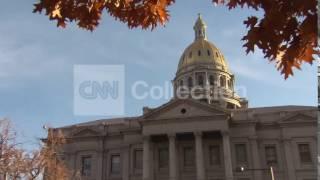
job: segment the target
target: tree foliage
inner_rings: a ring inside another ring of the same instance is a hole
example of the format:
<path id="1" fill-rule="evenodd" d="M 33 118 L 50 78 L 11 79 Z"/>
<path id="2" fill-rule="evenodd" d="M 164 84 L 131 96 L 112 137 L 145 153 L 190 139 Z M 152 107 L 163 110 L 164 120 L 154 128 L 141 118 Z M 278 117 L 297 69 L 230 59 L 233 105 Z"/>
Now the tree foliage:
<path id="1" fill-rule="evenodd" d="M 44 171 L 44 179 L 51 180 L 68 180 L 71 176 L 71 172 L 65 164 L 63 160 L 61 160 L 61 150 L 62 146 L 66 143 L 66 139 L 61 131 L 57 131 L 54 129 L 49 129 L 47 138 L 45 141 L 45 143 L 40 152 L 41 156 L 40 161 L 41 159 L 41 166 L 46 167 Z"/>
<path id="2" fill-rule="evenodd" d="M 66 167 L 63 161 L 59 159 L 60 150 L 63 145 L 65 141 L 63 135 L 59 132 L 48 131 L 48 137 L 45 142 L 39 148 L 31 152 L 29 152 L 21 147 L 22 143 L 17 143 L 17 138 L 16 133 L 12 127 L 10 121 L 6 119 L 7 120 L 0 120 L 0 179 L 10 179 L 14 180 L 23 179 L 33 180 L 43 178 L 41 179 L 56 180 L 68 180 L 72 175 L 71 170 Z"/>
<path id="3" fill-rule="evenodd" d="M 308 63 L 312 64 L 314 60 L 314 55 L 318 55 L 320 51 L 316 50 L 317 42 L 317 15 L 316 10 L 317 0 L 309 0 L 305 1 L 301 0 L 212 0 L 213 3 L 220 4 L 225 4 L 230 10 L 239 7 L 245 7 L 252 8 L 256 10 L 262 10 L 264 13 L 263 17 L 250 16 L 244 22 L 248 29 L 247 34 L 243 37 L 244 45 L 247 53 L 254 52 L 256 47 L 261 49 L 267 59 L 276 62 L 278 70 L 283 74 L 285 78 L 293 74 L 293 68 L 301 68 L 302 63 Z M 163 25 L 168 21 L 169 17 L 168 6 L 174 3 L 174 0 L 42 0 L 35 4 L 34 12 L 42 13 L 43 9 L 50 20 L 56 20 L 59 27 L 65 27 L 66 23 L 76 21 L 79 27 L 92 31 L 98 26 L 104 9 L 112 16 L 121 21 L 127 24 L 129 28 L 133 28 L 140 27 L 144 29 L 150 28 L 152 29 L 159 25 Z"/>
<path id="4" fill-rule="evenodd" d="M 40 0 L 40 2 L 35 5 L 34 12 L 42 12 L 42 10 L 45 10 L 47 16 L 49 16 L 50 20 L 57 20 L 57 26 L 65 27 L 67 22 L 71 22 L 73 21 L 77 22 L 78 26 L 92 31 L 98 25 L 102 15 L 103 11 L 105 10 L 112 16 L 127 24 L 130 28 L 141 27 L 145 29 L 150 27 L 152 28 L 156 27 L 159 23 L 163 25 L 168 19 L 168 12 L 167 7 L 175 0 Z"/>

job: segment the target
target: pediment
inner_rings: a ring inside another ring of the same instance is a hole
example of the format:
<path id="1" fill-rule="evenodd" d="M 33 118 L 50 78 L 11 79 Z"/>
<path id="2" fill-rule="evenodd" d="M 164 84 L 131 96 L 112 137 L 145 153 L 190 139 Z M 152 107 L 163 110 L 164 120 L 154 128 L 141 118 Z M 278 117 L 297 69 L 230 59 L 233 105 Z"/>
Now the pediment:
<path id="1" fill-rule="evenodd" d="M 89 127 L 85 127 L 83 128 L 77 128 L 72 134 L 73 137 L 80 137 L 93 136 L 97 136 L 101 134 L 97 131 Z"/>
<path id="2" fill-rule="evenodd" d="M 315 122 L 317 121 L 317 117 L 312 116 L 312 115 L 300 112 L 298 112 L 281 119 L 279 122 L 284 124 L 287 123 L 302 123 L 311 122 Z"/>
<path id="3" fill-rule="evenodd" d="M 211 116 L 224 115 L 228 115 L 231 113 L 226 111 L 226 110 L 216 106 L 203 103 L 194 100 L 188 99 L 183 100 L 179 99 L 174 99 L 163 105 L 157 108 L 151 110 L 143 116 L 145 120 L 146 119 L 166 119 L 175 118 L 192 117 Z"/>

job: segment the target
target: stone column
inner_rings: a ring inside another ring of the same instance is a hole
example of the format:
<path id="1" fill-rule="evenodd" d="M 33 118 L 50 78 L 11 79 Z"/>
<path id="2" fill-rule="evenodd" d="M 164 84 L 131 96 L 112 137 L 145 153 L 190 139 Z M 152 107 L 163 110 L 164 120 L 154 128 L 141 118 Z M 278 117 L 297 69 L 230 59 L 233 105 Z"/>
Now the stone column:
<path id="1" fill-rule="evenodd" d="M 169 180 L 177 180 L 177 160 L 176 141 L 176 134 L 168 134 L 169 144 Z"/>
<path id="2" fill-rule="evenodd" d="M 261 164 L 259 152 L 257 141 L 257 136 L 254 136 L 249 139 L 251 147 L 252 154 L 253 160 L 253 169 L 261 169 Z M 255 180 L 262 180 L 262 172 L 260 171 L 253 171 L 254 177 Z"/>
<path id="3" fill-rule="evenodd" d="M 142 174 L 143 178 L 142 180 L 150 180 L 150 137 L 148 136 L 144 136 L 143 139 L 143 176 Z"/>
<path id="4" fill-rule="evenodd" d="M 195 153 L 196 162 L 197 180 L 205 180 L 205 168 L 204 163 L 203 150 L 202 133 L 200 132 L 196 132 L 194 133 L 195 139 L 195 143 L 196 155 Z"/>
<path id="5" fill-rule="evenodd" d="M 294 156 L 292 154 L 291 139 L 285 138 L 287 139 L 283 139 L 285 155 L 287 171 L 288 179 L 291 180 L 296 180 L 296 176 L 294 166 L 294 162 L 293 160 Z"/>
<path id="6" fill-rule="evenodd" d="M 229 132 L 227 131 L 222 131 L 223 141 L 223 147 L 224 157 L 225 173 L 226 180 L 233 180 L 233 172 L 232 163 L 231 154 L 230 143 Z"/>

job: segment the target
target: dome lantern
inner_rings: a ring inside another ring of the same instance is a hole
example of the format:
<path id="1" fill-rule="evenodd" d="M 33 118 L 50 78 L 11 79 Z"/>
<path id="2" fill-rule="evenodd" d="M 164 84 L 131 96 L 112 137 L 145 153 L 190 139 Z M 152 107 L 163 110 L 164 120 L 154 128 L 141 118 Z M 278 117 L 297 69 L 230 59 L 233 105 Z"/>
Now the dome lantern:
<path id="1" fill-rule="evenodd" d="M 206 27 L 207 27 L 201 16 L 200 12 L 198 15 L 198 18 L 193 28 L 195 32 L 195 41 L 199 39 L 205 39 L 205 40 L 207 39 L 206 32 Z"/>

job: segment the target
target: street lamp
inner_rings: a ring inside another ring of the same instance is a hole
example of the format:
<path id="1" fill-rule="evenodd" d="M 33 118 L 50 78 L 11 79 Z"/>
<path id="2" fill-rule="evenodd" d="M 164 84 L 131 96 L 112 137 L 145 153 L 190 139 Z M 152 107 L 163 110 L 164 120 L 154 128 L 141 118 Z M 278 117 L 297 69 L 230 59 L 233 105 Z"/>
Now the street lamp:
<path id="1" fill-rule="evenodd" d="M 245 168 L 244 166 L 240 166 L 236 168 L 237 173 L 238 172 L 251 171 L 257 171 L 261 170 L 259 171 L 264 171 L 268 170 L 269 171 L 271 176 L 271 180 L 275 180 L 274 171 L 273 172 L 273 168 L 271 165 L 269 168 L 265 169 L 257 169 Z"/>

